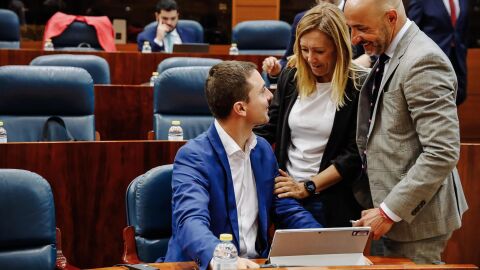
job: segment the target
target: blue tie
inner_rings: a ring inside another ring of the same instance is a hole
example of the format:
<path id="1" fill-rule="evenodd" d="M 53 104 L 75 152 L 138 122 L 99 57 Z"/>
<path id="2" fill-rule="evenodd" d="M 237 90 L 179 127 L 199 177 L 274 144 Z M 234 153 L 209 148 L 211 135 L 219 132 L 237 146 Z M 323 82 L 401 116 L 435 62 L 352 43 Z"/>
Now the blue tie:
<path id="1" fill-rule="evenodd" d="M 166 33 L 165 37 L 164 38 L 164 46 L 165 52 L 170 53 L 172 53 L 173 49 L 173 39 L 171 33 Z"/>

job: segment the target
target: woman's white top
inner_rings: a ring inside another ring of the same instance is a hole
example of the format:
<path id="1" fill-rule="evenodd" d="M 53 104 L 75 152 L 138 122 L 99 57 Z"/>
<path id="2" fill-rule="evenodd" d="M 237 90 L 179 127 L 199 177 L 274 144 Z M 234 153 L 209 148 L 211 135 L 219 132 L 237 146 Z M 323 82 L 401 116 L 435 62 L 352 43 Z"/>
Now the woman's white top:
<path id="1" fill-rule="evenodd" d="M 321 160 L 330 136 L 336 111 L 336 107 L 331 98 L 331 82 L 327 83 L 317 83 L 315 92 L 308 96 L 301 98 L 298 96 L 288 118 L 288 122 L 291 132 L 291 141 L 288 150 L 288 160 L 286 166 L 287 170 L 291 177 L 298 181 L 304 181 L 309 180 L 311 176 L 318 174 Z"/>

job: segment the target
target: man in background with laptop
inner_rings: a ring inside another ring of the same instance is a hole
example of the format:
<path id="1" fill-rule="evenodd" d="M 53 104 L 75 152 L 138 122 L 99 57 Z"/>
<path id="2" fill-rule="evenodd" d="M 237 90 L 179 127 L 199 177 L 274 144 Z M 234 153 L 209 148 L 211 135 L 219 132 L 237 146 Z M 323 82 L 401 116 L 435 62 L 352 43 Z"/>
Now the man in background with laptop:
<path id="1" fill-rule="evenodd" d="M 234 61 L 224 61 L 212 67 L 208 75 L 205 87 L 206 99 L 215 121 L 206 132 L 191 140 L 178 151 L 174 163 L 172 181 L 172 234 L 165 260 L 169 262 L 188 261 L 195 261 L 202 270 L 207 269 L 213 256 L 214 250 L 219 242 L 218 236 L 223 233 L 231 234 L 239 255 L 238 268 L 258 268 L 259 266 L 247 258 L 265 258 L 268 254 L 270 243 L 268 231 L 274 221 L 277 227 L 290 228 L 318 228 L 323 227 L 295 200 L 290 198 L 280 199 L 273 194 L 274 186 L 274 179 L 278 174 L 278 165 L 270 144 L 264 139 L 255 135 L 252 131 L 253 127 L 268 122 L 268 108 L 272 97 L 254 63 Z"/>
<path id="2" fill-rule="evenodd" d="M 152 51 L 153 52 L 163 52 L 172 53 L 174 44 L 191 43 L 195 42 L 195 35 L 193 29 L 186 28 L 178 25 L 179 15 L 178 6 L 175 0 L 160 0 L 156 6 L 155 16 L 157 23 L 157 27 L 147 27 L 138 35 L 137 40 L 138 49 L 140 52 L 145 41 L 149 41 Z"/>

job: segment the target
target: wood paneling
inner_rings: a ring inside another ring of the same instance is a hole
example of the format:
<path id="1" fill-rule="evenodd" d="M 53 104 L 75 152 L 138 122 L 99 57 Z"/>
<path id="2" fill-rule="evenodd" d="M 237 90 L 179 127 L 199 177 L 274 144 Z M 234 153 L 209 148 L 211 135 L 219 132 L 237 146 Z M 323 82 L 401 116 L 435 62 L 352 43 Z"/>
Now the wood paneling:
<path id="1" fill-rule="evenodd" d="M 458 107 L 458 112 L 460 121 L 460 125 L 462 142 L 474 141 L 475 142 L 480 142 L 480 115 L 479 111 L 480 101 L 480 49 L 469 49 L 467 59 L 467 97 L 464 103 Z"/>
<path id="2" fill-rule="evenodd" d="M 480 266 L 480 252 L 477 246 L 480 239 L 478 230 L 480 227 L 480 166 L 480 144 L 461 144 L 460 160 L 457 167 L 461 178 L 464 192 L 470 209 L 464 215 L 462 221 L 462 226 L 459 230 L 455 231 L 447 246 L 443 255 L 444 259 L 447 263 L 472 263 Z"/>
<path id="3" fill-rule="evenodd" d="M 57 226 L 62 230 L 64 255 L 68 258 L 70 263 L 81 268 L 113 265 L 121 262 L 122 248 L 122 230 L 126 225 L 125 194 L 128 184 L 136 177 L 157 166 L 172 163 L 177 150 L 185 142 L 151 141 L 124 141 L 120 142 L 73 142 L 33 143 L 16 143 L 0 144 L 0 152 L 4 158 L 0 158 L 0 168 L 9 168 L 24 169 L 37 173 L 45 178 L 51 185 L 55 201 Z"/>
<path id="4" fill-rule="evenodd" d="M 280 16 L 280 0 L 232 0 L 232 28 L 240 22 L 250 20 L 278 20 Z"/>
<path id="5" fill-rule="evenodd" d="M 227 60 L 234 60 L 249 61 L 254 63 L 258 66 L 258 70 L 261 71 L 262 62 L 265 56 L 259 55 L 242 55 L 232 56 L 225 54 L 218 53 L 206 54 L 176 54 L 156 53 L 144 54 L 137 52 L 128 51 L 124 52 L 75 52 L 59 51 L 47 52 L 37 49 L 23 49 L 19 50 L 0 50 L 0 66 L 7 65 L 27 65 L 36 57 L 41 55 L 67 53 L 78 54 L 93 54 L 104 58 L 109 63 L 111 76 L 111 84 L 136 85 L 148 82 L 153 71 L 156 71 L 158 64 L 164 59 L 175 56 L 198 57 L 204 57 L 217 58 Z M 216 46 L 211 48 L 216 52 L 226 51 L 229 46 Z"/>
<path id="6" fill-rule="evenodd" d="M 153 87 L 147 86 L 117 85 L 95 85 L 95 123 L 96 129 L 100 134 L 102 140 L 146 140 L 148 131 L 153 130 Z"/>

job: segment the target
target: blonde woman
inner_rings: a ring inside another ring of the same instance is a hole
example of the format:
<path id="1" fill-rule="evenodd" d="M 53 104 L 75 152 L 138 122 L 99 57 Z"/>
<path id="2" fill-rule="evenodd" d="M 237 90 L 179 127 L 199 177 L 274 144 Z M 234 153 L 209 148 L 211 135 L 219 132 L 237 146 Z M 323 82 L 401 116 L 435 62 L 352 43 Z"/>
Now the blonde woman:
<path id="1" fill-rule="evenodd" d="M 275 193 L 280 197 L 291 197 L 301 200 L 305 208 L 311 212 L 319 222 L 328 227 L 351 226 L 349 220 L 360 218 L 361 208 L 354 198 L 351 186 L 361 175 L 361 162 L 355 140 L 357 104 L 360 83 L 367 73 L 352 63 L 352 54 L 349 33 L 343 13 L 337 6 L 325 2 L 321 2 L 305 14 L 298 24 L 294 49 L 294 54 L 280 75 L 277 89 L 269 111 L 270 120 L 268 124 L 259 127 L 254 131 L 275 145 L 275 152 L 280 168 L 280 176 L 276 178 Z"/>

